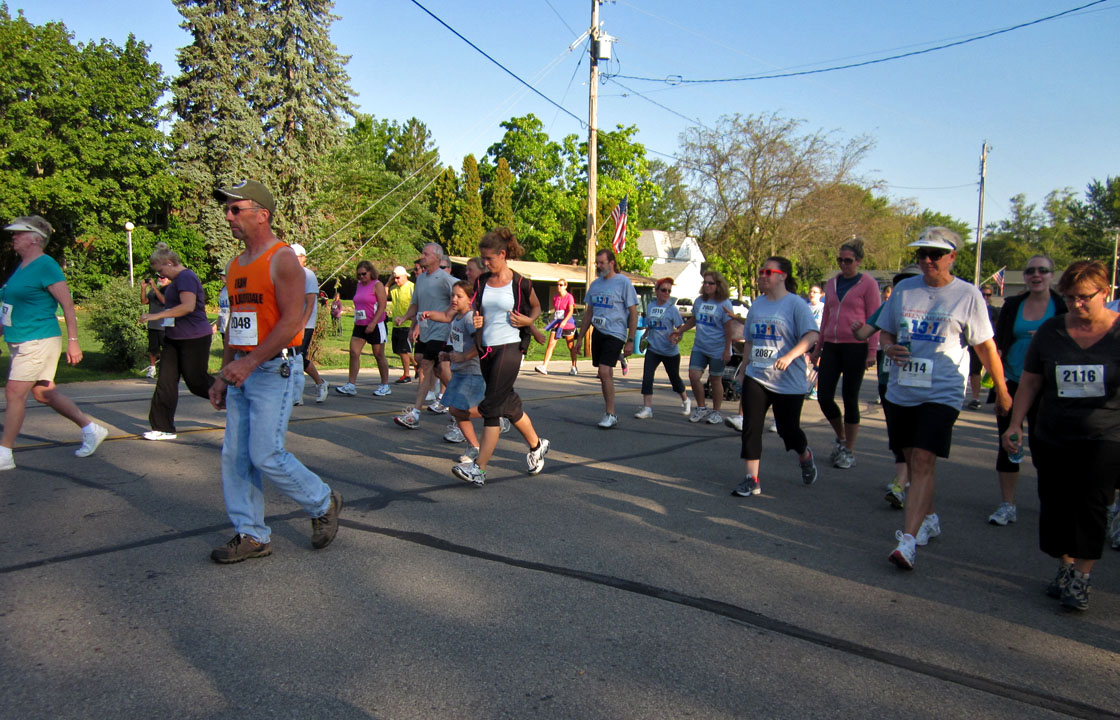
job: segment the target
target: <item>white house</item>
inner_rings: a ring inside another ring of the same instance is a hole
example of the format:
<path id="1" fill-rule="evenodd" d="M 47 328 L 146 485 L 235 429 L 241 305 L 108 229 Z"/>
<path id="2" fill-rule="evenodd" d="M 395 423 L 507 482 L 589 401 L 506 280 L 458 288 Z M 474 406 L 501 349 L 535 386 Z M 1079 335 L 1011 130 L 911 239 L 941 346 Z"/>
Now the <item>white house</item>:
<path id="1" fill-rule="evenodd" d="M 650 275 L 655 278 L 670 277 L 674 279 L 673 298 L 694 298 L 699 295 L 702 283 L 701 268 L 705 258 L 695 238 L 678 231 L 643 230 L 638 239 L 638 247 L 645 259 L 652 261 Z"/>

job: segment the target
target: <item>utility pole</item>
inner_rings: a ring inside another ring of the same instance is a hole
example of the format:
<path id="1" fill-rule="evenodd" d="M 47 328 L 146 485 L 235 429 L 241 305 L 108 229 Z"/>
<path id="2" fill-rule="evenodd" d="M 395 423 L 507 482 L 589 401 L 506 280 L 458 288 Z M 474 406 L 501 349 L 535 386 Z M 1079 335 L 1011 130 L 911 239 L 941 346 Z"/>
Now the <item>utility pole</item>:
<path id="1" fill-rule="evenodd" d="M 592 8 L 590 35 L 590 77 L 589 100 L 588 179 L 587 236 L 586 281 L 585 293 L 590 286 L 595 276 L 594 262 L 596 253 L 597 213 L 597 94 L 599 79 L 599 71 L 598 67 L 600 34 L 599 25 L 599 0 L 591 0 Z"/>
<path id="2" fill-rule="evenodd" d="M 1116 299 L 1117 295 L 1117 264 L 1120 259 L 1120 228 L 1112 228 L 1114 236 L 1113 269 L 1112 267 L 1112 280 L 1110 290 L 1110 301 Z"/>
<path id="3" fill-rule="evenodd" d="M 980 284 L 982 254 L 983 232 L 983 222 L 987 156 L 989 147 L 984 140 L 980 162 L 980 172 L 979 203 L 977 227 L 976 258 L 974 276 L 974 285 L 979 286 Z"/>

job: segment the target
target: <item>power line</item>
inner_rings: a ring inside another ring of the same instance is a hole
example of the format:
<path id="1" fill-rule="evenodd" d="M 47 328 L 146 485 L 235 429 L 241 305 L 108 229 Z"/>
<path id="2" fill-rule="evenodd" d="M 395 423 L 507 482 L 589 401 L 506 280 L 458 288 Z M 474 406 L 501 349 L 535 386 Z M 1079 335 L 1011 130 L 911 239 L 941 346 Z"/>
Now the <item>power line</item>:
<path id="1" fill-rule="evenodd" d="M 582 119 L 538 90 L 484 51 L 425 7 L 417 0 L 409 0 L 415 5 L 471 47 L 520 83 L 528 88 L 538 96 L 579 122 L 581 127 L 586 127 L 587 123 Z"/>
<path id="2" fill-rule="evenodd" d="M 579 34 L 572 28 L 561 14 L 560 14 L 549 0 L 544 0 L 545 3 L 553 12 L 558 17 L 560 21 L 569 31 L 573 35 Z"/>
<path id="3" fill-rule="evenodd" d="M 903 186 L 888 184 L 886 186 L 892 189 L 913 190 L 921 190 L 925 191 L 958 189 L 970 187 L 974 187 L 978 184 L 975 182 L 952 186 L 928 187 L 917 187 Z"/>
<path id="4" fill-rule="evenodd" d="M 872 65 L 934 52 L 979 41 L 1062 17 L 1110 1 L 1108 0 L 1095 0 L 1081 6 L 1040 18 L 965 39 L 928 48 L 871 60 L 811 70 L 747 76 L 740 77 L 690 80 L 677 75 L 658 78 L 623 75 L 612 76 L 626 79 L 653 82 L 662 82 L 672 84 L 705 84 L 739 82 L 784 78 L 811 75 Z"/>

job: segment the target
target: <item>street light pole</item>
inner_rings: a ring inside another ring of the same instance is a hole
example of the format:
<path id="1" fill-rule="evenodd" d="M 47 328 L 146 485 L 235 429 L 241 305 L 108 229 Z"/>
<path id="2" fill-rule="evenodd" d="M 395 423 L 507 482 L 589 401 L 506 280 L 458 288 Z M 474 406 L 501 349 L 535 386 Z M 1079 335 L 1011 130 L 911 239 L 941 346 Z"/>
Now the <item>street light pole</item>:
<path id="1" fill-rule="evenodd" d="M 127 234 L 128 250 L 130 287 L 134 287 L 133 247 L 132 242 L 132 232 L 136 226 L 130 221 L 125 223 L 125 227 Z"/>

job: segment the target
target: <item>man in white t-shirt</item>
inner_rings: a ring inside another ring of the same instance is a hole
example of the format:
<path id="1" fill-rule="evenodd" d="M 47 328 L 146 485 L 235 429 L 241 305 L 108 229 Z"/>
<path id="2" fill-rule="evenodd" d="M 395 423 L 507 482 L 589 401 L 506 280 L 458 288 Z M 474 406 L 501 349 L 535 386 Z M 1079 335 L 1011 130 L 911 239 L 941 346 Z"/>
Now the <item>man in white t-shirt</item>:
<path id="1" fill-rule="evenodd" d="M 303 340 L 299 351 L 302 356 L 304 373 L 311 376 L 317 387 L 316 403 L 324 402 L 328 394 L 329 385 L 320 375 L 308 354 L 309 348 L 317 322 L 318 296 L 319 291 L 317 278 L 314 272 L 306 266 L 306 250 L 301 244 L 292 244 L 292 249 L 296 254 L 305 274 L 305 288 L 304 329 Z M 304 404 L 302 398 L 305 385 L 305 379 L 303 374 L 299 374 L 296 384 L 296 391 L 293 404 L 297 406 Z"/>

